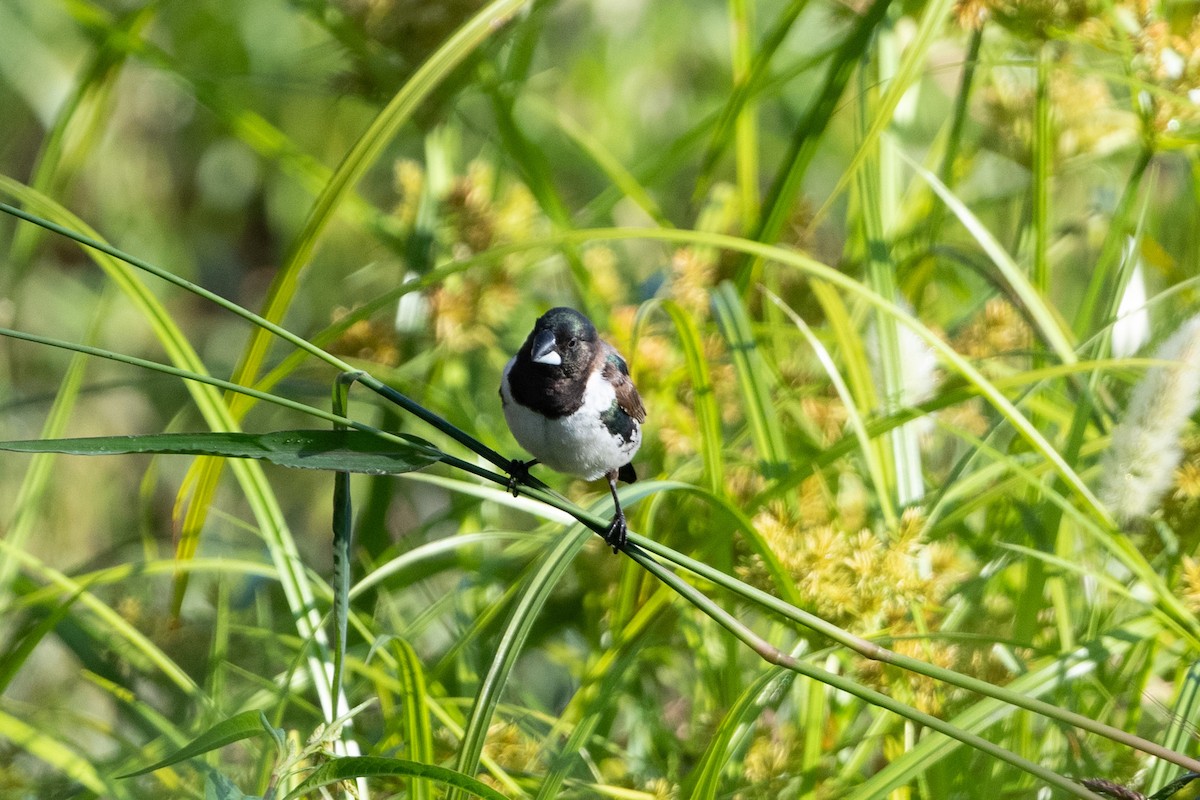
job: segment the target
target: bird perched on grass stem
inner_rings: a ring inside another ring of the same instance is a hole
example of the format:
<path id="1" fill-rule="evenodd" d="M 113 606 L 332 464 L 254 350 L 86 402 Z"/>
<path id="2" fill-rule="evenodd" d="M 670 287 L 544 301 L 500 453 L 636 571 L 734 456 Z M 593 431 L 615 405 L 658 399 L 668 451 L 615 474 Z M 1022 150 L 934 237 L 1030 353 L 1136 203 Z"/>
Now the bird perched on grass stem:
<path id="1" fill-rule="evenodd" d="M 540 462 L 557 471 L 589 480 L 607 477 L 616 513 L 603 538 L 615 553 L 627 543 L 627 524 L 617 493 L 617 480 L 633 483 L 637 477 L 630 461 L 641 444 L 641 424 L 645 419 L 645 410 L 622 355 L 601 339 L 589 319 L 571 308 L 555 307 L 539 318 L 517 355 L 510 360 L 504 370 L 500 391 L 506 421 L 518 443 L 536 458 L 532 462 L 513 461 L 510 470 L 514 482 L 533 465 Z"/>

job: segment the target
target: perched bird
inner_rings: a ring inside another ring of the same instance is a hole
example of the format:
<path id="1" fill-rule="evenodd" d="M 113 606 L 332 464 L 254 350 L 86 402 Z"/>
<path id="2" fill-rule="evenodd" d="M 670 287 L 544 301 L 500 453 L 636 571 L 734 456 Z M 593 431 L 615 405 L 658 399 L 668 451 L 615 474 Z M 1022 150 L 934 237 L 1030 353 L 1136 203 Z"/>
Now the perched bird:
<path id="1" fill-rule="evenodd" d="M 645 410 L 622 355 L 601 339 L 589 319 L 571 308 L 555 307 L 539 318 L 517 355 L 507 362 L 499 390 L 506 421 L 518 443 L 536 458 L 532 462 L 513 461 L 510 471 L 515 479 L 539 461 L 557 471 L 589 480 L 607 477 L 616 513 L 604 537 L 615 553 L 627 543 L 627 525 L 616 490 L 617 479 L 632 483 L 637 479 L 630 461 L 641 444 L 641 424 L 645 419 Z"/>

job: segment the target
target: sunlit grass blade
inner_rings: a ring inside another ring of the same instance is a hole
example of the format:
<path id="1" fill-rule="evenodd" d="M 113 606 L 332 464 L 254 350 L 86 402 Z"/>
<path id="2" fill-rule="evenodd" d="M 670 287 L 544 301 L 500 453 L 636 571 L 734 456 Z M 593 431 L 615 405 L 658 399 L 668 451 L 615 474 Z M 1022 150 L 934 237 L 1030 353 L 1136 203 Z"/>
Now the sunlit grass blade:
<path id="1" fill-rule="evenodd" d="M 404 744 L 409 758 L 419 763 L 434 763 L 433 735 L 427 705 L 430 701 L 427 691 L 424 668 L 416 653 L 408 642 L 401 639 L 394 639 L 390 647 L 397 664 L 396 675 L 401 683 L 400 698 L 401 711 L 400 718 Z M 428 800 L 432 795 L 431 788 L 424 781 L 417 781 L 412 788 L 413 797 L 419 800 Z"/>
<path id="2" fill-rule="evenodd" d="M 546 556 L 537 570 L 526 583 L 519 602 L 514 609 L 499 643 L 496 647 L 493 663 L 477 690 L 469 720 L 460 744 L 457 762 L 457 771 L 469 775 L 475 774 L 496 706 L 533 626 L 563 574 L 592 534 L 590 530 L 577 528 L 564 535 Z"/>
<path id="3" fill-rule="evenodd" d="M 658 225 L 670 227 L 671 223 L 658 202 L 638 179 L 604 144 L 596 135 L 581 125 L 560 107 L 530 99 L 526 101 L 531 110 L 551 121 L 585 153 L 615 188 L 637 205 L 651 219 Z"/>
<path id="4" fill-rule="evenodd" d="M 772 395 L 772 374 L 766 364 L 758 347 L 748 314 L 733 285 L 725 281 L 713 293 L 714 313 L 726 341 L 737 375 L 739 388 L 745 402 L 745 413 L 755 448 L 762 463 L 762 473 L 769 478 L 778 478 L 785 470 L 789 459 Z"/>
<path id="5" fill-rule="evenodd" d="M 98 797 L 110 797 L 119 800 L 130 796 L 128 792 L 101 776 L 89 759 L 35 724 L 0 708 L 0 738 L 18 746 L 21 751 L 43 763 L 48 767 L 76 782 Z"/>
<path id="6" fill-rule="evenodd" d="M 1031 282 L 1035 291 L 1042 297 L 1049 296 L 1050 280 L 1048 257 L 1048 247 L 1053 220 L 1050 215 L 1050 184 L 1053 172 L 1054 153 L 1057 146 L 1057 139 L 1052 128 L 1050 93 L 1056 47 L 1047 42 L 1042 42 L 1036 57 L 1037 64 L 1034 109 L 1034 126 L 1032 154 L 1031 225 L 1032 243 Z"/>
<path id="7" fill-rule="evenodd" d="M 995 237 L 969 208 L 930 172 L 901 153 L 901 156 L 923 181 L 929 184 L 944 204 L 972 236 L 1000 273 L 1004 281 L 1031 319 L 1038 334 L 1060 362 L 1073 363 L 1077 357 L 1063 322 L 1056 309 L 1051 307 L 1046 296 L 1040 292 Z"/>
<path id="8" fill-rule="evenodd" d="M 897 517 L 884 471 L 854 400 L 832 357 L 805 321 L 776 295 L 766 291 L 767 297 L 784 312 L 801 333 L 808 345 L 812 349 L 842 402 L 848 416 L 848 423 L 859 444 L 860 454 L 864 461 L 868 473 L 874 485 L 882 516 L 889 526 L 896 525 Z"/>
<path id="9" fill-rule="evenodd" d="M 279 323 L 294 299 L 300 272 L 309 262 L 319 239 L 355 185 L 380 156 L 386 146 L 424 100 L 477 48 L 525 4 L 528 0 L 494 0 L 448 39 L 414 74 L 376 117 L 347 153 L 314 202 L 281 267 L 272 280 L 261 316 L 272 323 Z M 251 384 L 256 381 L 267 354 L 273 331 L 259 326 L 252 332 L 232 377 L 234 383 Z M 182 528 L 185 539 L 193 542 L 205 520 L 217 482 L 210 476 L 197 481 L 205 491 L 192 494 Z M 240 420 L 254 402 L 245 396 L 228 397 L 232 419 Z M 223 468 L 219 461 L 198 462 L 195 470 L 217 473 Z"/>
<path id="10" fill-rule="evenodd" d="M 711 131 L 710 140 L 700 161 L 699 177 L 692 195 L 693 204 L 699 203 L 708 193 L 714 179 L 714 167 L 727 149 L 731 140 L 736 141 L 734 131 L 746 107 L 752 105 L 755 94 L 761 91 L 769 73 L 774 58 L 799 15 L 808 6 L 808 0 L 791 0 L 764 35 L 756 50 L 751 49 L 749 39 L 750 27 L 742 23 L 743 31 L 735 31 L 734 36 L 745 36 L 746 40 L 742 46 L 746 52 L 738 57 L 742 62 L 734 76 L 732 90 L 719 118 L 703 126 L 702 130 Z M 757 201 L 751 210 L 757 215 Z M 749 55 L 750 62 L 744 62 Z"/>
<path id="11" fill-rule="evenodd" d="M 944 31 L 945 22 L 953 5 L 953 0 L 937 0 L 923 7 L 916 31 L 905 42 L 903 55 L 893 72 L 885 77 L 884 91 L 872 107 L 869 125 L 862 134 L 850 162 L 843 168 L 837 184 L 833 187 L 824 203 L 813 215 L 813 224 L 824 217 L 852 180 L 856 179 L 871 153 L 876 151 L 885 132 L 893 123 L 896 110 L 902 100 L 915 86 L 927 67 L 931 50 L 938 42 L 936 37 Z"/>
<path id="12" fill-rule="evenodd" d="M 699 424 L 699 448 L 704 465 L 709 490 L 717 494 L 724 493 L 725 477 L 723 450 L 724 446 L 720 414 L 698 327 L 695 321 L 680 305 L 670 300 L 653 300 L 642 305 L 639 309 L 635 328 L 640 329 L 643 323 L 656 308 L 661 308 L 673 322 L 691 380 L 697 419 Z"/>
<path id="13" fill-rule="evenodd" d="M 896 69 L 896 35 L 882 31 L 877 40 L 876 55 L 869 67 L 859 72 L 860 87 L 857 120 L 861 142 L 856 154 L 859 163 L 854 175 L 858 223 L 855 227 L 861 239 L 860 249 L 866 265 L 866 283 L 877 294 L 898 304 L 904 301 L 898 290 L 893 238 L 897 223 L 900 190 L 893 137 L 883 135 L 879 122 L 891 119 L 896 107 L 879 98 L 876 86 L 868 85 L 868 81 L 893 79 L 892 71 Z M 896 518 L 893 506 L 908 507 L 924 495 L 924 475 L 914 427 L 907 424 L 885 435 L 881 468 L 875 475 L 885 518 L 890 526 Z M 900 329 L 895 319 L 882 308 L 874 308 L 870 324 L 872 344 L 869 354 L 876 378 L 883 413 L 893 413 L 905 404 L 906 385 L 920 367 L 917 363 L 907 363 L 911 354 L 903 352 Z M 889 92 L 900 87 L 889 85 Z"/>
<path id="14" fill-rule="evenodd" d="M 1093 270 L 1074 319 L 1074 330 L 1077 337 L 1084 338 L 1097 331 L 1114 319 L 1123 291 L 1112 291 L 1112 287 L 1122 287 L 1126 284 L 1118 272 L 1123 266 L 1120 256 L 1129 231 L 1146 173 L 1153 161 L 1154 154 L 1150 146 L 1143 146 L 1139 151 L 1107 228 L 1104 240 L 1094 263 Z"/>
<path id="15" fill-rule="evenodd" d="M 748 238 L 771 245 L 778 239 L 790 215 L 804 177 L 842 98 L 845 87 L 885 16 L 891 0 L 875 0 L 863 12 L 841 46 L 834 54 L 824 83 L 819 94 L 812 102 L 804 119 L 793 132 L 791 143 L 764 199 L 761 220 Z M 757 282 L 762 261 L 755 253 L 746 253 L 736 277 L 737 289 L 743 294 Z"/>

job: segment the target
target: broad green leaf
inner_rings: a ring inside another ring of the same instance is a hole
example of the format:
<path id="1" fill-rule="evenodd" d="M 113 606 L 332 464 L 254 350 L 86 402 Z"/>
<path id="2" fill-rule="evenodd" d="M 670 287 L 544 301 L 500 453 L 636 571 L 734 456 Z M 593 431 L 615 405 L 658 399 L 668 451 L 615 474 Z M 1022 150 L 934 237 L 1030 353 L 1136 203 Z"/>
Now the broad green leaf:
<path id="1" fill-rule="evenodd" d="M 487 800 L 506 800 L 505 795 L 469 776 L 448 768 L 405 760 L 365 756 L 339 758 L 328 762 L 317 768 L 298 786 L 283 799 L 290 800 L 303 796 L 319 788 L 330 784 L 354 779 L 389 776 L 431 781 L 455 787 Z"/>
<path id="2" fill-rule="evenodd" d="M 249 710 L 235 715 L 213 726 L 184 746 L 157 762 L 136 771 L 120 775 L 119 778 L 129 778 L 148 773 L 245 739 L 264 734 L 266 727 L 260 710 Z"/>
<path id="3" fill-rule="evenodd" d="M 331 470 L 372 474 L 399 474 L 422 468 L 438 461 L 441 454 L 431 445 L 414 437 L 406 437 L 408 445 L 386 441 L 365 432 L 352 430 L 318 430 L 277 431 L 261 434 L 225 432 L 210 432 L 33 440 L 0 442 L 0 450 L 31 453 L 53 452 L 74 455 L 121 455 L 145 453 L 187 455 L 203 455 L 264 460 L 281 466 L 306 469 Z"/>

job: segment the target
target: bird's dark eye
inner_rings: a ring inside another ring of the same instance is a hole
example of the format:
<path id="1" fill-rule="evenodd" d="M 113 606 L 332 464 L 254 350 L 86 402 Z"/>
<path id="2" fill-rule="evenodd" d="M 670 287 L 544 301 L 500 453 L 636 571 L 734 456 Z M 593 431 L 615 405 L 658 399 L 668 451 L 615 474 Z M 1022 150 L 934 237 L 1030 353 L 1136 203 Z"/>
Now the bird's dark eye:
<path id="1" fill-rule="evenodd" d="M 572 338 L 568 343 L 568 348 L 573 349 L 577 346 L 578 342 L 577 338 Z"/>

